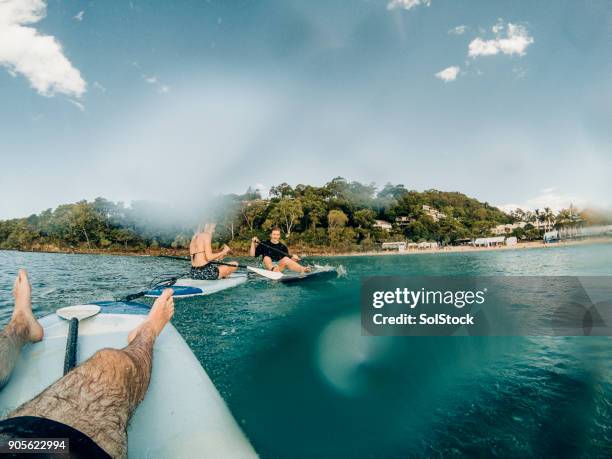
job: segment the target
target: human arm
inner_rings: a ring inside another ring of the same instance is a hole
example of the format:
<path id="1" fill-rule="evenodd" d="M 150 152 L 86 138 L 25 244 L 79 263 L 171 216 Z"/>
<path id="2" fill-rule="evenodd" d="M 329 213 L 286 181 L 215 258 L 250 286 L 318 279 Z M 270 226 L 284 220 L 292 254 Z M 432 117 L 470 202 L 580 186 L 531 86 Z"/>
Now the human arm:
<path id="1" fill-rule="evenodd" d="M 212 249 L 212 245 L 211 240 L 207 238 L 204 242 L 204 252 L 207 262 L 219 260 L 225 257 L 231 250 L 225 243 L 221 251 L 215 253 Z"/>
<path id="2" fill-rule="evenodd" d="M 254 257 L 256 256 L 256 246 L 259 242 L 259 240 L 256 236 L 252 238 L 250 247 L 249 252 L 249 256 Z"/>

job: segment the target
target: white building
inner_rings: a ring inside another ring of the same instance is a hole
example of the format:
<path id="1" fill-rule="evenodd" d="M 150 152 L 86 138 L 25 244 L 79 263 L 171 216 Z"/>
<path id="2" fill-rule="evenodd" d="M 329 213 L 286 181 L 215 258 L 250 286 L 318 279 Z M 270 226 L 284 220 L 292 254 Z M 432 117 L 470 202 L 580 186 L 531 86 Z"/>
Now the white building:
<path id="1" fill-rule="evenodd" d="M 439 244 L 436 242 L 421 242 L 417 244 L 417 248 L 420 250 L 432 249 L 436 249 L 439 248 Z"/>
<path id="2" fill-rule="evenodd" d="M 407 216 L 401 216 L 395 218 L 395 223 L 399 226 L 405 226 L 412 222 L 415 219 Z"/>
<path id="3" fill-rule="evenodd" d="M 498 225 L 491 230 L 493 235 L 500 236 L 507 234 L 510 234 L 514 229 L 523 228 L 529 223 L 522 221 L 510 224 L 506 224 Z"/>
<path id="4" fill-rule="evenodd" d="M 406 242 L 400 241 L 396 242 L 384 242 L 382 245 L 382 249 L 385 250 L 398 250 L 398 252 L 403 252 L 406 250 L 406 246 L 407 246 Z"/>
<path id="5" fill-rule="evenodd" d="M 382 220 L 375 220 L 375 222 L 373 225 L 373 227 L 382 229 L 389 232 L 392 228 L 392 224 L 389 222 Z"/>
<path id="6" fill-rule="evenodd" d="M 477 247 L 487 247 L 503 245 L 505 242 L 506 237 L 501 236 L 497 236 L 499 237 L 492 237 L 478 238 L 474 240 L 473 245 Z"/>
<path id="7" fill-rule="evenodd" d="M 548 231 L 544 233 L 543 239 L 545 243 L 548 242 L 555 242 L 559 240 L 559 232 L 556 230 L 551 230 L 553 231 Z"/>
<path id="8" fill-rule="evenodd" d="M 424 205 L 423 204 L 422 209 L 434 222 L 440 221 L 439 220 L 447 217 L 447 215 L 428 205 Z"/>

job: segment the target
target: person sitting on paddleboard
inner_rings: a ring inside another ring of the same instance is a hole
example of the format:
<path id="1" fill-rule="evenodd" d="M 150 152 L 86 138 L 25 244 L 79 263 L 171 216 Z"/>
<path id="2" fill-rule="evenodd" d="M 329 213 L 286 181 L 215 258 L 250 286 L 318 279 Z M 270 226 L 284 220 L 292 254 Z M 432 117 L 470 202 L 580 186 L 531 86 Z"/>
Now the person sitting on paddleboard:
<path id="1" fill-rule="evenodd" d="M 190 247 L 190 253 L 192 265 L 190 275 L 191 279 L 206 280 L 214 280 L 227 277 L 232 273 L 237 270 L 237 262 L 231 262 L 221 265 L 215 264 L 216 261 L 221 260 L 232 250 L 225 244 L 220 252 L 214 253 L 212 249 L 212 237 L 214 233 L 216 225 L 215 223 L 205 223 L 203 230 L 198 229 L 191 240 Z"/>
<path id="2" fill-rule="evenodd" d="M 280 242 L 281 234 L 280 228 L 273 227 L 270 234 L 270 239 L 261 243 L 257 237 L 253 237 L 251 243 L 249 253 L 251 257 L 262 257 L 265 268 L 272 271 L 282 272 L 286 267 L 295 272 L 304 273 L 309 272 L 310 268 L 301 265 L 297 262 L 301 260 L 298 256 L 289 254 L 288 248 Z"/>
<path id="3" fill-rule="evenodd" d="M 155 341 L 174 314 L 173 290 L 167 288 L 153 305 L 146 319 L 128 334 L 126 347 L 119 349 L 103 348 L 31 399 L 7 414 L 0 421 L 0 443 L 8 447 L 10 441 L 34 443 L 33 439 L 69 440 L 62 443 L 66 450 L 41 450 L 24 456 L 30 457 L 37 453 L 42 457 L 60 457 L 97 459 L 128 458 L 128 424 L 133 413 L 145 396 L 150 382 Z M 44 330 L 32 313 L 31 286 L 25 270 L 20 270 L 13 287 L 14 305 L 11 321 L 0 333 L 0 390 L 7 383 L 19 359 L 21 349 L 29 343 L 34 343 L 43 340 Z"/>

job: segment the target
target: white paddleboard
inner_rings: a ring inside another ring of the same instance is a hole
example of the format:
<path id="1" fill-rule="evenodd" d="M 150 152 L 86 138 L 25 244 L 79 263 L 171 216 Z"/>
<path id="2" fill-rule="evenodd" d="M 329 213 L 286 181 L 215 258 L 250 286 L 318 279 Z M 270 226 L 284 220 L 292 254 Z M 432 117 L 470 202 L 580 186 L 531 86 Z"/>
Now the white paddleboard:
<path id="1" fill-rule="evenodd" d="M 181 278 L 177 280 L 175 284 L 170 287 L 162 287 L 149 290 L 145 295 L 147 297 L 159 297 L 165 288 L 172 288 L 174 292 L 174 299 L 209 295 L 231 288 L 235 287 L 247 281 L 248 276 L 244 273 L 234 273 L 226 278 L 215 280 L 200 280 L 188 278 Z"/>
<path id="2" fill-rule="evenodd" d="M 188 458 L 199 457 L 243 459 L 258 456 L 236 422 L 214 385 L 182 337 L 172 325 L 168 323 L 155 344 L 153 370 L 150 385 L 145 398 L 133 415 L 128 430 L 128 453 L 130 458 Z M 53 314 L 39 319 L 46 335 L 41 342 L 25 346 L 9 382 L 0 392 L 0 415 L 4 415 L 35 396 L 62 376 L 68 322 Z M 78 365 L 104 347 L 121 348 L 127 345 L 127 334 L 143 321 L 148 308 L 137 303 L 100 302 L 101 313 L 80 323 L 79 331 Z"/>

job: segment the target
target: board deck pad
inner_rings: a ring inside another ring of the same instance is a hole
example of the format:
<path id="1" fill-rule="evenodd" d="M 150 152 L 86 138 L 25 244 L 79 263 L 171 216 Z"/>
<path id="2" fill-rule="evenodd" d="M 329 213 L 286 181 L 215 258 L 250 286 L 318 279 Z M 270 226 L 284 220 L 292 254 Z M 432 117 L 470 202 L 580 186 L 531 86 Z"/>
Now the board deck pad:
<path id="1" fill-rule="evenodd" d="M 171 288 L 174 292 L 174 298 L 185 298 L 197 296 L 204 296 L 213 294 L 226 289 L 235 287 L 245 282 L 248 278 L 247 274 L 239 273 L 235 273 L 226 278 L 215 280 L 200 280 L 188 278 L 179 278 L 174 285 L 170 287 L 160 287 L 149 290 L 145 295 L 147 297 L 159 297 L 165 288 Z"/>

